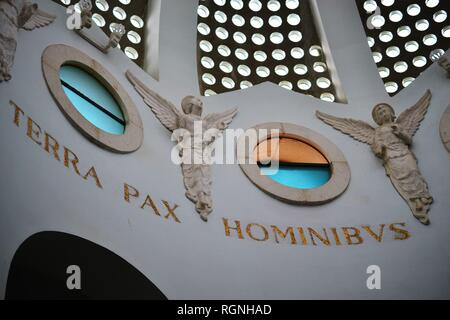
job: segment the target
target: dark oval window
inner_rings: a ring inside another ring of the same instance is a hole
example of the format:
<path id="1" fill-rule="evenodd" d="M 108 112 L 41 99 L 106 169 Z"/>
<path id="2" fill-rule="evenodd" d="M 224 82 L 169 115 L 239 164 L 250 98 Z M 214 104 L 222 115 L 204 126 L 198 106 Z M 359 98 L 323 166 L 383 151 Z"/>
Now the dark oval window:
<path id="1" fill-rule="evenodd" d="M 303 189 L 310 189 L 317 188 L 327 183 L 331 177 L 331 170 L 329 161 L 324 157 L 322 153 L 312 146 L 306 143 L 296 139 L 282 137 L 278 139 L 272 139 L 266 140 L 260 143 L 255 150 L 258 163 L 261 173 L 278 183 L 292 188 Z M 275 171 L 265 164 L 275 160 L 279 160 L 279 168 Z"/>
<path id="2" fill-rule="evenodd" d="M 125 130 L 125 121 L 123 113 L 118 103 L 107 89 L 97 79 L 81 68 L 71 65 L 63 65 L 60 69 L 60 78 L 63 89 L 72 104 L 83 117 L 98 128 L 108 133 L 116 135 L 122 135 Z"/>

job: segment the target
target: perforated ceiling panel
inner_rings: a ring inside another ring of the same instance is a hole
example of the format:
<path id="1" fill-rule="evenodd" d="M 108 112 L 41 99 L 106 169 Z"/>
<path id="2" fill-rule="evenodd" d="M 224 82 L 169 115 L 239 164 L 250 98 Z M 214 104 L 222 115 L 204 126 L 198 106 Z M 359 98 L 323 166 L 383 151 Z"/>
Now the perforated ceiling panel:
<path id="1" fill-rule="evenodd" d="M 111 31 L 110 29 L 113 24 L 118 23 L 125 25 L 126 33 L 122 38 L 120 42 L 120 47 L 130 59 L 134 60 L 139 66 L 143 66 L 145 50 L 144 42 L 145 36 L 145 25 L 148 0 L 91 0 L 93 5 L 92 15 L 92 20 L 109 36 Z M 76 4 L 79 0 L 52 0 L 67 7 L 67 6 Z"/>
<path id="2" fill-rule="evenodd" d="M 429 57 L 432 51 L 438 50 L 442 53 L 448 49 L 450 44 L 450 25 L 448 15 L 450 8 L 450 0 L 356 0 L 360 14 L 368 38 L 368 43 L 371 48 L 374 60 L 377 64 L 380 75 L 384 82 L 387 92 L 392 96 L 413 82 L 432 62 Z"/>
<path id="3" fill-rule="evenodd" d="M 246 88 L 267 81 L 277 84 L 286 89 L 313 96 L 331 102 L 337 100 L 336 89 L 331 76 L 309 1 L 289 0 L 200 0 L 198 8 L 198 63 L 200 91 L 204 95 L 211 95 Z"/>

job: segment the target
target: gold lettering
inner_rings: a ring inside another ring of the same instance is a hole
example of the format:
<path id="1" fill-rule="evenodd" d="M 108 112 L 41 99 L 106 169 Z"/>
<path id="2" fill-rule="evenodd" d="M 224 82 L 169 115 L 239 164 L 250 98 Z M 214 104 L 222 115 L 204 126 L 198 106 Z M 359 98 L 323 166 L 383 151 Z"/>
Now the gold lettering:
<path id="1" fill-rule="evenodd" d="M 153 210 L 156 215 L 160 216 L 159 210 L 158 209 L 154 202 L 150 196 L 151 195 L 147 195 L 144 202 L 141 206 L 141 207 L 139 208 L 144 209 L 145 206 L 150 206 Z M 128 196 L 128 200 L 127 200 L 129 203 L 129 193 Z"/>
<path id="2" fill-rule="evenodd" d="M 357 245 L 363 243 L 363 241 L 364 241 L 362 237 L 360 237 L 360 230 L 355 227 L 343 227 L 342 229 L 348 245 Z M 357 240 L 357 242 L 353 242 L 352 238 L 356 238 Z M 353 230 L 354 232 L 352 235 L 351 233 L 350 235 L 349 230 Z"/>
<path id="3" fill-rule="evenodd" d="M 328 246 L 332 245 L 331 244 L 329 239 L 325 228 L 323 228 L 324 235 L 325 235 L 324 237 L 318 233 L 318 232 L 311 228 L 308 228 L 308 231 L 310 235 L 311 240 L 313 244 L 313 245 L 317 245 L 314 239 L 314 237 L 315 237 L 321 241 L 324 245 Z"/>
<path id="4" fill-rule="evenodd" d="M 129 185 L 126 183 L 124 183 L 124 200 L 130 203 L 130 196 L 135 197 L 135 198 L 139 197 L 139 191 L 135 188 L 130 185 Z M 130 188 L 135 192 L 132 194 L 130 194 Z"/>
<path id="5" fill-rule="evenodd" d="M 225 233 L 227 237 L 230 237 L 231 232 L 229 231 L 232 230 L 236 230 L 238 235 L 239 240 L 240 239 L 244 239 L 241 228 L 240 222 L 239 220 L 235 220 L 235 227 L 230 227 L 228 223 L 228 219 L 224 218 L 222 218 L 224 225 L 225 229 Z"/>
<path id="6" fill-rule="evenodd" d="M 265 227 L 259 224 L 255 223 L 251 223 L 247 225 L 246 230 L 247 233 L 250 238 L 257 241 L 264 241 L 268 240 L 269 236 L 269 234 Z M 262 239 L 254 237 L 251 230 L 253 226 L 259 227 L 263 232 L 264 236 Z"/>
<path id="7" fill-rule="evenodd" d="M 32 140 L 39 145 L 43 144 L 42 143 L 42 142 L 38 140 L 42 132 L 42 131 L 39 125 L 32 120 L 31 117 L 28 117 L 27 126 L 27 136 Z"/>
<path id="8" fill-rule="evenodd" d="M 336 228 L 331 228 L 332 233 L 335 240 L 336 245 L 338 246 L 342 245 L 341 240 L 340 242 L 339 236 L 337 232 Z"/>
<path id="9" fill-rule="evenodd" d="M 98 188 L 102 189 L 102 186 L 98 176 L 94 167 L 93 165 L 89 170 L 83 177 L 86 181 L 89 176 L 94 178 L 95 181 Z"/>
<path id="10" fill-rule="evenodd" d="M 305 235 L 304 231 L 302 227 L 298 227 L 298 229 L 300 236 L 302 245 L 306 245 L 308 244 L 307 239 Z"/>
<path id="11" fill-rule="evenodd" d="M 163 218 L 168 219 L 169 216 L 173 217 L 174 220 L 178 223 L 180 223 L 180 221 L 177 216 L 176 216 L 174 212 L 179 206 L 176 203 L 171 209 L 169 203 L 166 201 L 164 200 L 162 201 L 168 212 L 168 214 Z"/>
<path id="12" fill-rule="evenodd" d="M 45 137 L 44 142 L 45 140 L 44 146 L 45 152 L 46 150 L 49 154 L 50 152 L 50 146 L 53 151 L 53 157 L 58 161 L 60 161 L 59 154 L 58 155 L 59 148 L 59 144 L 56 139 L 54 139 L 51 135 L 46 132 L 45 133 Z M 51 143 L 50 141 L 51 139 Z"/>
<path id="13" fill-rule="evenodd" d="M 295 245 L 296 243 L 297 245 L 297 241 L 295 237 L 293 227 L 288 227 L 284 233 L 275 225 L 273 225 L 271 226 L 275 237 L 275 240 L 278 244 L 279 242 L 278 235 L 280 235 L 285 240 L 288 234 L 289 233 L 291 241 L 291 244 Z"/>
<path id="14" fill-rule="evenodd" d="M 15 110 L 13 123 L 18 127 L 20 126 L 20 119 L 21 115 L 24 115 L 24 111 L 12 101 L 10 101 L 10 104 L 15 107 Z"/>
<path id="15" fill-rule="evenodd" d="M 396 240 L 405 240 L 411 237 L 410 233 L 407 230 L 399 228 L 396 227 L 396 225 L 404 227 L 406 227 L 406 224 L 404 223 L 393 223 L 389 225 L 389 229 L 397 234 L 396 235 L 394 238 Z"/>
<path id="16" fill-rule="evenodd" d="M 71 150 L 66 147 L 64 147 L 64 164 L 68 169 L 71 162 L 74 169 L 74 170 L 77 174 L 81 176 L 80 172 L 77 165 L 78 165 L 79 160 L 76 154 L 74 154 Z"/>
<path id="17" fill-rule="evenodd" d="M 362 226 L 363 229 L 366 230 L 369 235 L 373 237 L 376 241 L 381 242 L 382 242 L 384 231 L 385 224 L 380 224 L 380 230 L 378 234 L 374 233 L 371 228 L 370 226 L 366 225 L 367 226 Z"/>

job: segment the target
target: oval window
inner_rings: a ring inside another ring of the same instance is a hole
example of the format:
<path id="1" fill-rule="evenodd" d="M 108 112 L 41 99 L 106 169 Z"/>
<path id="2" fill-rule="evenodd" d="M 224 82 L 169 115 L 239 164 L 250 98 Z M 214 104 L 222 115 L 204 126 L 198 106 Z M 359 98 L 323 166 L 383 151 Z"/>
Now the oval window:
<path id="1" fill-rule="evenodd" d="M 61 84 L 65 93 L 73 105 L 82 116 L 96 127 L 111 134 L 118 135 L 124 134 L 125 128 L 125 119 L 122 111 L 118 103 L 108 90 L 95 78 L 81 68 L 71 65 L 62 65 L 59 73 Z"/>
<path id="2" fill-rule="evenodd" d="M 329 161 L 317 149 L 302 141 L 295 139 L 284 137 L 266 140 L 260 143 L 255 150 L 255 155 L 261 174 L 265 175 L 276 182 L 291 188 L 304 189 L 310 189 L 317 188 L 327 183 L 331 177 L 331 170 Z M 275 170 L 269 166 L 270 161 L 279 161 L 279 167 Z"/>

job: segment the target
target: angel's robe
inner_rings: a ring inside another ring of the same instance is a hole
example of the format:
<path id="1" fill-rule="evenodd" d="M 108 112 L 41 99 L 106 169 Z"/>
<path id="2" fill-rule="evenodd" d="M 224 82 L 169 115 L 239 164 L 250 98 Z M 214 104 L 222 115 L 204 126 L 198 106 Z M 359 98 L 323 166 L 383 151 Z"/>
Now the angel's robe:
<path id="1" fill-rule="evenodd" d="M 394 186 L 401 195 L 407 200 L 409 205 L 414 211 L 415 207 L 414 199 L 423 199 L 432 200 L 432 196 L 429 192 L 427 183 L 421 174 L 419 170 L 416 157 L 409 148 L 407 142 L 398 135 L 406 135 L 406 133 L 402 133 L 403 128 L 399 127 L 400 134 L 395 134 L 391 125 L 383 125 L 375 129 L 375 133 L 374 140 L 372 144 L 372 149 L 377 156 L 383 159 L 386 173 L 390 178 Z"/>

